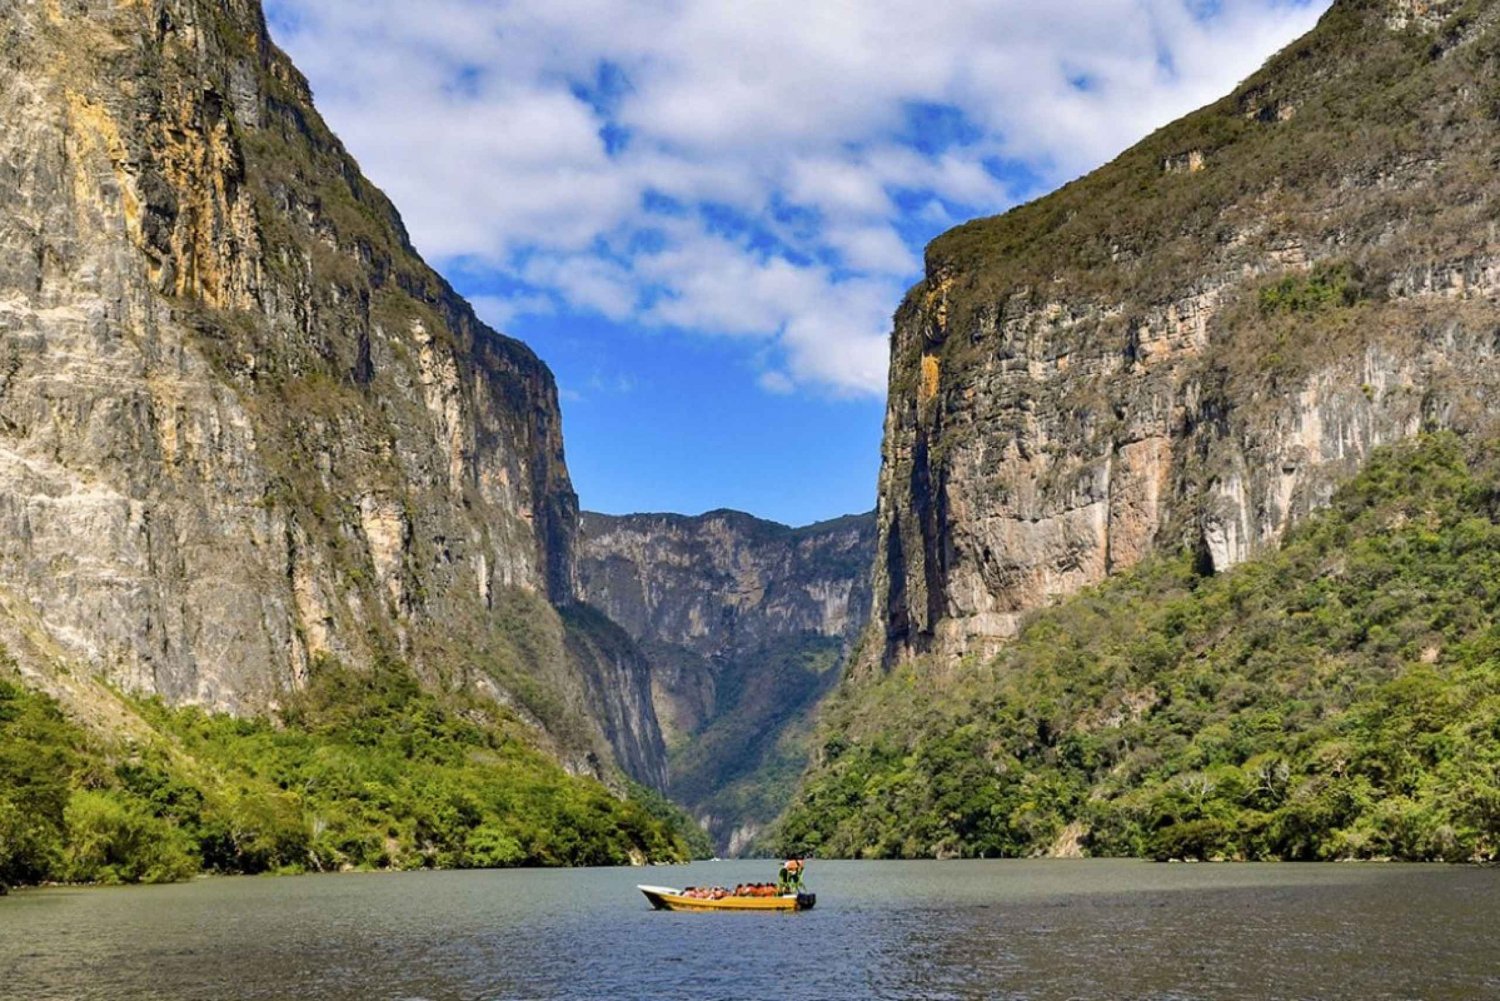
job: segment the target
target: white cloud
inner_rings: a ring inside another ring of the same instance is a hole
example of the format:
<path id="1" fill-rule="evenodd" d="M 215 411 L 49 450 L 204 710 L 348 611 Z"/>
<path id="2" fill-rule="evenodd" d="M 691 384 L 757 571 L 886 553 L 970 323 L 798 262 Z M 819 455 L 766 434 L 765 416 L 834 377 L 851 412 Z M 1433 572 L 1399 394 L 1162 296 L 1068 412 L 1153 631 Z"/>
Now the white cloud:
<path id="1" fill-rule="evenodd" d="M 581 255 L 568 256 L 549 255 L 531 259 L 520 270 L 521 277 L 535 286 L 553 290 L 575 306 L 596 312 L 612 320 L 620 321 L 630 317 L 635 310 L 638 295 L 631 271 L 613 260 Z"/>
<path id="2" fill-rule="evenodd" d="M 796 384 L 791 377 L 781 370 L 769 369 L 762 372 L 758 377 L 757 382 L 765 391 L 778 395 L 788 395 L 794 392 L 796 388 Z"/>
<path id="3" fill-rule="evenodd" d="M 483 301 L 483 314 L 501 324 L 560 305 L 624 321 L 744 339 L 771 393 L 811 386 L 846 394 L 882 393 L 889 317 L 920 265 L 920 245 L 908 241 L 974 214 L 1001 211 L 1027 192 L 990 165 L 1013 162 L 1048 183 L 1064 180 L 1100 163 L 1146 132 L 1226 91 L 1278 47 L 1308 28 L 1329 0 L 1220 0 L 1212 17 L 1194 17 L 1195 0 L 944 0 L 638 0 L 269 0 L 278 36 L 313 82 L 322 110 L 368 171 L 400 205 L 417 246 L 438 260 L 464 258 L 523 288 L 513 301 Z M 917 107 L 941 107 L 948 119 L 912 117 Z M 933 134 L 946 119 L 958 126 L 948 142 Z"/>
<path id="4" fill-rule="evenodd" d="M 920 260 L 890 225 L 830 226 L 823 234 L 824 242 L 839 251 L 844 266 L 858 271 L 882 274 L 910 274 L 920 269 Z"/>
<path id="5" fill-rule="evenodd" d="M 883 217 L 892 213 L 893 207 L 883 182 L 890 179 L 867 163 L 826 155 L 814 158 L 796 159 L 789 164 L 784 188 L 786 195 L 796 203 L 817 206 L 825 213 Z"/>
<path id="6" fill-rule="evenodd" d="M 510 296 L 482 295 L 469 296 L 469 300 L 479 318 L 492 327 L 498 329 L 504 329 L 520 316 L 541 316 L 554 314 L 556 310 L 554 301 L 547 295 L 529 293 Z"/>

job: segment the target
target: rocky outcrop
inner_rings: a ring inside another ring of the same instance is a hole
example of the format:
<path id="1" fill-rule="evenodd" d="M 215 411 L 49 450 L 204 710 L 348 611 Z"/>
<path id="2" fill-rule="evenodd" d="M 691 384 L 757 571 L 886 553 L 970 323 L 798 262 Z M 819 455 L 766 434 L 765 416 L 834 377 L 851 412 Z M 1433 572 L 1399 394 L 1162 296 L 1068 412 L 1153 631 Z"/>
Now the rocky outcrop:
<path id="1" fill-rule="evenodd" d="M 314 111 L 306 82 L 270 41 L 256 0 L 49 0 L 0 4 L 0 637 L 35 680 L 63 663 L 128 690 L 221 709 L 253 711 L 270 706 L 323 654 L 357 664 L 388 655 L 406 660 L 431 682 L 480 686 L 545 728 L 570 764 L 595 769 L 609 697 L 568 652 L 552 601 L 572 601 L 577 507 L 565 465 L 553 377 L 526 346 L 495 333 L 413 252 L 395 209 L 364 177 Z"/>
<path id="2" fill-rule="evenodd" d="M 1484 429 L 1500 409 L 1500 361 L 1494 332 L 1500 280 L 1493 150 L 1500 139 L 1500 4 L 1339 0 L 1319 25 L 1226 99 L 1165 128 L 1096 173 L 1006 215 L 963 225 L 930 245 L 926 279 L 910 292 L 896 319 L 878 511 L 877 626 L 870 664 L 931 652 L 946 657 L 991 649 L 1014 633 L 1022 615 L 1166 547 L 1193 546 L 1207 572 L 1227 568 L 1276 543 L 1291 523 L 1322 504 L 1376 446 L 1428 428 Z"/>
<path id="3" fill-rule="evenodd" d="M 704 821 L 724 854 L 738 853 L 781 808 L 805 762 L 803 739 L 814 708 L 838 677 L 841 663 L 868 620 L 870 567 L 874 554 L 874 520 L 864 514 L 795 530 L 730 510 L 700 516 L 583 514 L 578 566 L 579 597 L 622 626 L 649 660 L 655 711 L 671 749 L 667 789 Z"/>

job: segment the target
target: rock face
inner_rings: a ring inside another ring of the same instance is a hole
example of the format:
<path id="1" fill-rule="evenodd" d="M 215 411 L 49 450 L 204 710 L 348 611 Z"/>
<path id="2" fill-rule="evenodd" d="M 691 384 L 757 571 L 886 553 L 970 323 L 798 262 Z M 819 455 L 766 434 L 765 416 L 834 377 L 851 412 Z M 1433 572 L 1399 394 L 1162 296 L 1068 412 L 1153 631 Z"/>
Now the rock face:
<path id="1" fill-rule="evenodd" d="M 1496 358 L 1500 259 L 1493 152 L 1500 140 L 1500 3 L 1338 0 L 1319 26 L 1225 99 L 1158 132 L 1095 173 L 1033 204 L 952 230 L 928 249 L 926 279 L 911 291 L 897 316 L 878 508 L 877 641 L 869 661 L 986 651 L 1012 635 L 1025 612 L 1096 581 L 1159 547 L 1192 546 L 1206 571 L 1226 568 L 1277 542 L 1289 524 L 1321 504 L 1374 447 L 1426 428 L 1484 429 L 1500 407 L 1500 361 Z"/>
<path id="2" fill-rule="evenodd" d="M 569 656 L 563 626 L 548 601 L 572 600 L 577 506 L 565 465 L 553 377 L 527 347 L 492 331 L 413 251 L 394 207 L 369 184 L 314 111 L 306 82 L 270 41 L 256 0 L 3 0 L 0 4 L 0 640 L 43 682 L 51 664 L 70 664 L 128 690 L 239 712 L 268 708 L 324 654 L 357 664 L 399 656 L 432 682 L 483 687 L 542 725 L 568 762 L 592 770 L 607 753 L 596 720 L 633 713 L 631 683 L 587 677 L 600 663 Z M 625 676 L 639 665 L 609 664 Z"/>
<path id="3" fill-rule="evenodd" d="M 583 669 L 589 705 L 622 768 L 635 780 L 661 792 L 668 788 L 667 753 L 653 698 L 651 663 L 628 633 L 602 613 L 587 604 L 574 603 L 562 608 L 569 654 Z"/>
<path id="4" fill-rule="evenodd" d="M 700 816 L 724 853 L 738 854 L 784 804 L 806 760 L 802 739 L 814 707 L 839 675 L 838 668 L 868 621 L 870 569 L 874 555 L 874 523 L 871 515 L 853 516 L 796 530 L 727 510 L 699 516 L 583 514 L 578 573 L 580 598 L 623 627 L 650 661 L 652 698 L 671 751 L 668 791 Z"/>

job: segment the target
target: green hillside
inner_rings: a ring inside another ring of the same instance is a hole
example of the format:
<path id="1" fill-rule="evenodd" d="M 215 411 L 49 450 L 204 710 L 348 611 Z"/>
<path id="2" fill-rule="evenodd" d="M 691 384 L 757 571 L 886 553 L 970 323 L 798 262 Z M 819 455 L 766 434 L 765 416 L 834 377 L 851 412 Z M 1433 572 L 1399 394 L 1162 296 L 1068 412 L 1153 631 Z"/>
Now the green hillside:
<path id="1" fill-rule="evenodd" d="M 6 679 L 0 662 L 0 886 L 51 881 L 116 883 L 170 881 L 202 872 L 237 873 L 324 871 L 346 868 L 443 868 L 606 864 L 687 858 L 677 812 L 647 792 L 622 800 L 596 781 L 574 778 L 532 746 L 513 717 L 490 701 L 425 691 L 404 666 L 388 665 L 364 674 L 326 661 L 274 720 L 233 718 L 149 703 L 129 703 L 151 734 L 106 742 L 69 721 L 49 698 Z"/>
<path id="2" fill-rule="evenodd" d="M 1500 457 L 1491 442 L 1473 443 L 1443 433 L 1380 452 L 1326 510 L 1294 530 L 1276 553 L 1218 576 L 1198 576 L 1192 554 L 1159 558 L 1033 617 L 1014 644 L 990 663 L 912 663 L 881 677 L 848 682 L 824 715 L 815 764 L 779 832 L 783 848 L 831 857 L 1019 856 L 1043 853 L 1261 859 L 1490 859 L 1500 845 Z"/>

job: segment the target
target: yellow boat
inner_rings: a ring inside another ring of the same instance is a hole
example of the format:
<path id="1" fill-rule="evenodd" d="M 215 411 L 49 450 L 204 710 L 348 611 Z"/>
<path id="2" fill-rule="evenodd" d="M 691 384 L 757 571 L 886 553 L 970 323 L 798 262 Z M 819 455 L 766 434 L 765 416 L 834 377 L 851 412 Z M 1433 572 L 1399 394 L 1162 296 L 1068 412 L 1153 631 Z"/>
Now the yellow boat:
<path id="1" fill-rule="evenodd" d="M 688 911 L 798 911 L 811 909 L 816 904 L 816 894 L 803 892 L 768 897 L 728 896 L 717 899 L 685 896 L 679 889 L 645 885 L 637 886 L 656 910 Z"/>

